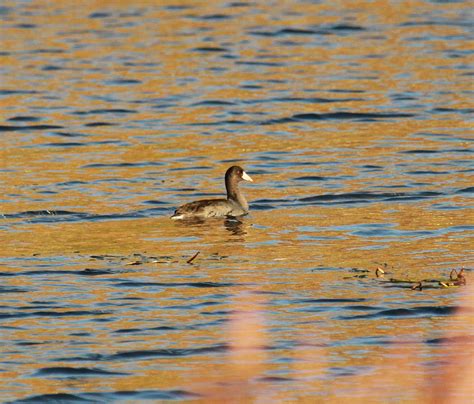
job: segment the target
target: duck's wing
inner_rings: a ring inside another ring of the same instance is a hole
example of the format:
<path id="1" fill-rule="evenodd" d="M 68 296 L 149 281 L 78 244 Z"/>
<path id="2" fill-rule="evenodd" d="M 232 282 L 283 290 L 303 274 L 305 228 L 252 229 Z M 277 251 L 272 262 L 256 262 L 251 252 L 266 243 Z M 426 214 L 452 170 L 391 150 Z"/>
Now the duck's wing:
<path id="1" fill-rule="evenodd" d="M 222 217 L 232 214 L 234 207 L 232 203 L 225 199 L 210 199 L 206 200 L 201 200 L 193 202 L 183 205 L 177 209 L 171 218 L 176 220 L 177 219 L 193 218 L 194 217 L 199 218 Z"/>

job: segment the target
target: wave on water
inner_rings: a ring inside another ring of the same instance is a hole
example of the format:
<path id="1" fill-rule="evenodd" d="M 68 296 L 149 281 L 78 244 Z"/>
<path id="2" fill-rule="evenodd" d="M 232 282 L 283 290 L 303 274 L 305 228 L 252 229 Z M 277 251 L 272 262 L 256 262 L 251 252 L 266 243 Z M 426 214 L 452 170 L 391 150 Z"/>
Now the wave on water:
<path id="1" fill-rule="evenodd" d="M 68 222 L 91 221 L 121 220 L 126 219 L 141 218 L 165 214 L 169 213 L 170 209 L 162 207 L 155 207 L 148 209 L 140 210 L 114 214 L 94 214 L 86 212 L 75 212 L 63 210 L 51 210 L 29 211 L 11 214 L 0 214 L 0 219 L 14 220 L 23 219 L 25 223 L 49 223 Z M 17 221 L 13 224 L 18 225 Z"/>
<path id="2" fill-rule="evenodd" d="M 408 318 L 429 318 L 433 316 L 445 316 L 454 314 L 460 307 L 450 306 L 417 306 L 419 307 L 405 308 L 385 309 L 372 313 L 358 315 L 338 316 L 338 319 L 345 320 L 375 319 L 385 318 L 385 319 Z"/>
<path id="3" fill-rule="evenodd" d="M 336 194 L 326 194 L 297 198 L 273 199 L 269 198 L 259 199 L 252 202 L 251 208 L 257 210 L 264 210 L 275 209 L 279 207 L 292 207 L 312 205 L 346 205 L 363 204 L 381 202 L 393 202 L 416 201 L 448 195 L 442 192 L 428 191 L 422 191 L 420 192 L 398 192 L 394 193 L 360 192 L 355 192 Z M 305 180 L 322 181 L 323 179 L 307 177 L 300 177 L 296 180 Z"/>
<path id="4" fill-rule="evenodd" d="M 77 357 L 65 357 L 54 359 L 59 362 L 69 362 L 84 361 L 101 362 L 131 360 L 140 360 L 153 358 L 176 357 L 188 357 L 198 355 L 228 352 L 229 348 L 227 344 L 217 344 L 216 345 L 193 348 L 167 348 L 161 349 L 141 350 L 125 351 L 109 355 L 103 354 L 96 354 L 92 353 Z"/>
<path id="5" fill-rule="evenodd" d="M 112 402 L 124 400 L 135 402 L 147 400 L 176 400 L 195 399 L 200 397 L 200 395 L 184 390 L 139 390 L 133 391 L 94 392 L 89 392 L 73 394 L 61 393 L 37 395 L 32 396 L 19 400 L 11 401 L 10 404 L 37 403 L 82 403 Z"/>
<path id="6" fill-rule="evenodd" d="M 48 377 L 76 377 L 81 376 L 85 377 L 96 376 L 106 376 L 123 375 L 127 375 L 130 373 L 118 372 L 110 371 L 98 368 L 74 367 L 68 367 L 63 366 L 59 367 L 47 367 L 39 369 L 33 376 Z"/>
<path id="7" fill-rule="evenodd" d="M 53 125 L 39 124 L 37 125 L 25 125 L 21 126 L 7 125 L 0 125 L 0 132 L 15 131 L 19 131 L 38 130 L 42 130 L 61 129 L 65 127 L 58 125 Z"/>

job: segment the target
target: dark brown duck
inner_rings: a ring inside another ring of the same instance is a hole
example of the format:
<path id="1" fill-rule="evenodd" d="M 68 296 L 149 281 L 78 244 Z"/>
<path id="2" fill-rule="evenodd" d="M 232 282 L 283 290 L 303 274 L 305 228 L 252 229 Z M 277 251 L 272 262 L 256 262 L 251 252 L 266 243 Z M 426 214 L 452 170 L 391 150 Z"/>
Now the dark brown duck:
<path id="1" fill-rule="evenodd" d="M 249 210 L 248 204 L 244 196 L 241 192 L 238 185 L 241 180 L 253 182 L 252 178 L 239 166 L 232 166 L 226 171 L 225 178 L 225 183 L 227 194 L 227 199 L 212 199 L 200 200 L 180 206 L 170 218 L 175 220 L 186 219 L 201 219 L 215 217 L 223 217 L 230 216 L 235 217 L 247 214 Z"/>

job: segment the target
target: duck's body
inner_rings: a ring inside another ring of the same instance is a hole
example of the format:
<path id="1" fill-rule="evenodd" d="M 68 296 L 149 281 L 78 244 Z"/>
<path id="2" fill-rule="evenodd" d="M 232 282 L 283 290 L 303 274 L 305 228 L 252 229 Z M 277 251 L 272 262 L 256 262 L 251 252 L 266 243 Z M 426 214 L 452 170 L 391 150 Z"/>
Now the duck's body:
<path id="1" fill-rule="evenodd" d="M 202 219 L 214 217 L 224 217 L 231 216 L 235 217 L 244 215 L 248 213 L 249 209 L 248 203 L 238 187 L 238 183 L 243 180 L 248 181 L 253 181 L 240 166 L 232 166 L 227 171 L 225 177 L 225 182 L 227 193 L 227 199 L 206 199 L 193 202 L 180 206 L 170 218 L 175 220 L 186 219 Z"/>

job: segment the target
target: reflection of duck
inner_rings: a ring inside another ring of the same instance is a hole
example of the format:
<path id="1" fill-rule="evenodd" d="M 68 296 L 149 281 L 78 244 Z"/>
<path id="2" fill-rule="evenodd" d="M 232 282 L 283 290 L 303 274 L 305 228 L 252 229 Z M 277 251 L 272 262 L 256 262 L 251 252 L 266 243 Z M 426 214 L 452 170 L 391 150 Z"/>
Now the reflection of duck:
<path id="1" fill-rule="evenodd" d="M 190 218 L 177 221 L 175 225 L 182 226 L 183 232 L 187 232 L 192 227 L 192 236 L 201 238 L 203 240 L 210 234 L 214 234 L 219 227 L 215 226 L 221 224 L 223 225 L 223 229 L 230 233 L 229 242 L 244 241 L 244 236 L 247 234 L 248 224 L 244 221 L 239 220 L 239 218 L 231 217 L 227 217 L 223 220 L 213 221 L 200 218 Z"/>
<path id="2" fill-rule="evenodd" d="M 252 178 L 239 166 L 232 166 L 227 171 L 225 175 L 225 184 L 227 192 L 227 199 L 212 199 L 200 200 L 180 206 L 170 218 L 175 220 L 186 219 L 199 219 L 215 217 L 225 217 L 230 216 L 235 217 L 247 214 L 249 209 L 248 203 L 238 187 L 238 183 L 243 180 L 253 182 Z"/>
<path id="3" fill-rule="evenodd" d="M 236 236 L 242 236 L 248 233 L 243 229 L 243 224 L 240 220 L 236 219 L 226 219 L 224 223 L 225 229 L 231 233 Z"/>

